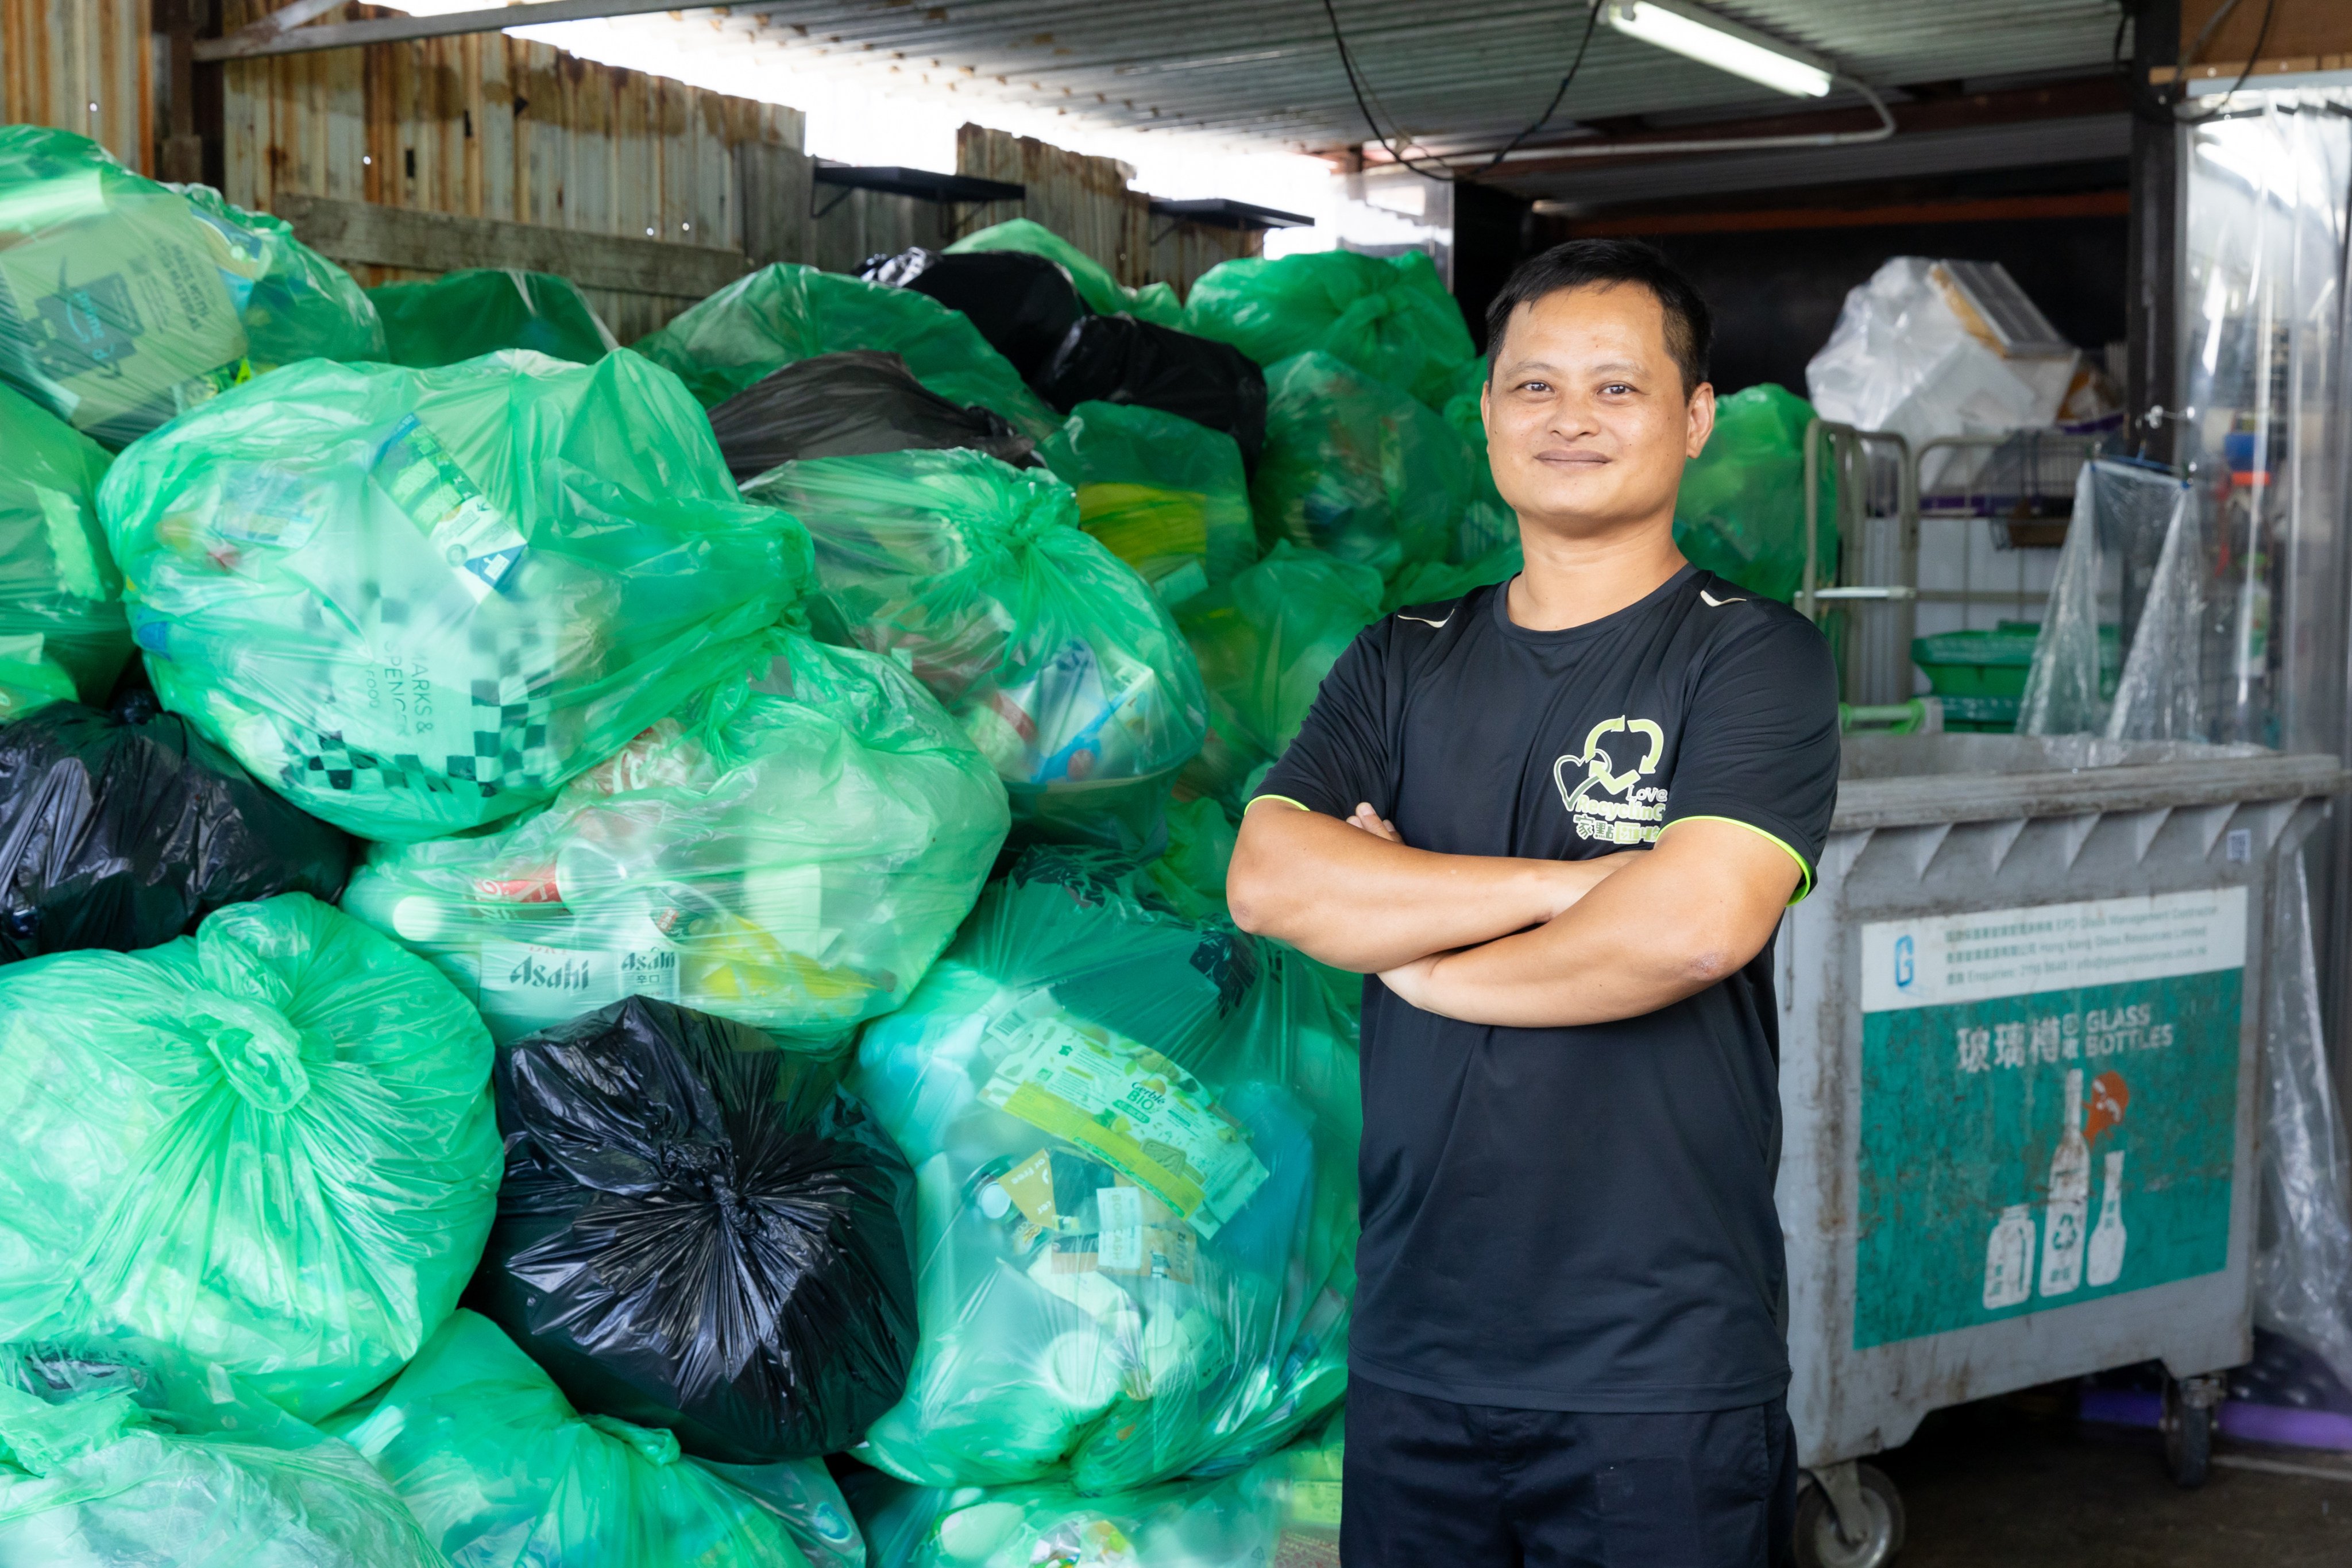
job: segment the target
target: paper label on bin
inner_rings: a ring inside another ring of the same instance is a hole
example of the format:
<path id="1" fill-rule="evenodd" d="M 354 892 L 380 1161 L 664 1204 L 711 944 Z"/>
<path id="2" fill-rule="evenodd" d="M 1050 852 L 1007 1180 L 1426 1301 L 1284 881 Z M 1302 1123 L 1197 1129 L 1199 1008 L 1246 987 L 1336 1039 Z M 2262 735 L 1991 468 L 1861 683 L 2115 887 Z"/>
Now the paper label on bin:
<path id="1" fill-rule="evenodd" d="M 430 429 L 413 414 L 404 417 L 384 440 L 373 468 L 373 479 L 428 538 L 478 601 L 502 587 L 521 557 L 527 542 L 506 516 L 479 489 Z"/>
<path id="2" fill-rule="evenodd" d="M 1864 926 L 1853 1345 L 1860 1349 L 1968 1328 L 2209 1274 L 2228 1266 L 2243 1016 L 2247 898 L 2243 887 L 2195 892 L 1920 917 Z"/>
<path id="3" fill-rule="evenodd" d="M 1239 1126 L 1218 1110 L 1204 1087 L 1163 1056 L 1107 1029 L 1048 1011 L 1025 1007 L 998 1021 L 1005 1049 L 981 1096 L 984 1101 L 1087 1152 L 1160 1199 L 1205 1237 L 1212 1237 L 1253 1194 L 1268 1175 Z"/>

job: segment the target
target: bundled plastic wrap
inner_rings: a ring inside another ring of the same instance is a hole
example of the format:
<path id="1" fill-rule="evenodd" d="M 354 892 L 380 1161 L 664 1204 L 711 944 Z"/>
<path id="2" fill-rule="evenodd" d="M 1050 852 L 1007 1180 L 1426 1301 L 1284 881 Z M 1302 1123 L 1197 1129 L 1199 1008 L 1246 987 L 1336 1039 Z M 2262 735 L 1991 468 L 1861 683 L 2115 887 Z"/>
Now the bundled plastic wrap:
<path id="1" fill-rule="evenodd" d="M 1055 262 L 1066 273 L 1087 309 L 1104 316 L 1126 313 L 1163 326 L 1182 327 L 1181 310 L 1171 287 L 1162 281 L 1134 289 L 1119 284 L 1105 266 L 1062 237 L 1031 219 L 1017 218 L 986 227 L 950 244 L 945 252 L 950 256 L 1002 251 L 1025 252 Z"/>
<path id="2" fill-rule="evenodd" d="M 874 1426 L 859 1456 L 908 1480 L 940 1486 L 1014 1483 L 1068 1468 L 1080 1492 L 1119 1492 L 1207 1467 L 1231 1468 L 1274 1448 L 1340 1394 L 1352 1275 L 1358 1103 L 1352 1037 L 1294 954 L 1139 902 L 1136 883 L 1087 852 L 1036 849 L 985 896 L 961 937 L 905 1008 L 866 1029 L 854 1084 L 918 1168 L 922 1342 L 905 1401 Z"/>
<path id="3" fill-rule="evenodd" d="M 847 1507 L 822 1465 L 812 1462 L 741 1467 L 684 1458 L 673 1435 L 605 1415 L 577 1413 L 541 1370 L 488 1321 L 464 1310 L 455 1314 L 360 1421 L 338 1425 L 345 1439 L 385 1477 L 452 1568 L 860 1568 L 866 1554 Z"/>
<path id="4" fill-rule="evenodd" d="M 68 952 L 0 968 L 0 1097 L 11 1109 L 0 1130 L 0 1339 L 156 1342 L 248 1378 L 258 1394 L 309 1420 L 323 1416 L 373 1386 L 410 1357 L 454 1307 L 489 1229 L 500 1152 L 487 1084 L 493 1049 L 478 1016 L 429 965 L 312 898 L 295 893 L 217 910 L 191 936 L 134 954 Z"/>
<path id="5" fill-rule="evenodd" d="M 851 1500 L 866 1532 L 872 1568 L 1338 1568 L 1344 1447 L 1341 1422 L 1336 1415 L 1319 1436 L 1267 1457 L 1241 1473 L 1212 1480 L 1169 1483 L 1108 1497 L 1087 1497 L 1064 1483 L 1049 1481 L 994 1488 L 921 1489 L 872 1475 L 854 1478 Z"/>
<path id="6" fill-rule="evenodd" d="M 73 693 L 93 701 L 104 700 L 132 648 L 128 622 L 121 600 L 121 583 L 99 521 L 95 498 L 110 460 L 102 448 L 4 384 L 0 386 L 0 641 L 10 659 L 38 665 L 46 660 L 71 677 Z"/>
<path id="7" fill-rule="evenodd" d="M 2027 734 L 2105 733 L 2133 739 L 2223 739 L 2207 732 L 2222 716 L 2214 690 L 2218 669 L 2229 668 L 2228 638 L 2209 637 L 2203 599 L 2207 556 L 2199 514 L 2184 482 L 2163 471 L 2103 460 L 2085 464 L 2077 478 L 2074 507 L 2021 702 L 2016 731 Z M 2118 688 L 2117 649 L 2127 644 L 2130 654 Z"/>
<path id="8" fill-rule="evenodd" d="M 870 261 L 861 275 L 869 280 L 914 289 L 966 316 L 982 335 L 1024 377 L 1034 382 L 1067 331 L 1087 312 L 1064 268 L 1044 256 L 1013 249 L 986 250 L 944 255 L 916 247 L 899 255 Z"/>
<path id="9" fill-rule="evenodd" d="M 1826 420 L 1906 436 L 1915 449 L 1935 437 L 2004 432 L 2055 423 L 2076 376 L 2080 354 L 2063 341 L 1998 264 L 1959 264 L 1915 257 L 1896 257 L 1848 293 L 1830 339 L 1806 367 L 1810 401 Z M 1920 474 L 1923 487 L 1964 484 L 1982 460 L 1982 452 L 1948 450 L 1928 455 Z M 2002 314 L 1990 321 L 1971 296 L 1971 277 L 2000 289 Z M 2003 330 L 2025 331 L 2029 339 L 2004 342 Z"/>
<path id="10" fill-rule="evenodd" d="M 756 1464 L 846 1449 L 902 1395 L 914 1351 L 913 1178 L 906 1159 L 829 1068 L 772 1049 L 758 1031 L 640 995 L 503 1048 L 495 1079 L 508 1164 L 495 1227 L 467 1302 L 506 1328 L 582 1406 L 672 1432 L 686 1450 L 704 1458 Z"/>
<path id="11" fill-rule="evenodd" d="M 1089 401 L 1076 405 L 1061 429 L 1037 448 L 1041 459 L 1076 491 L 1081 526 L 1151 583 L 1165 604 L 1178 604 L 1212 584 L 1225 581 L 1255 558 L 1257 548 L 1242 454 L 1230 437 L 1182 417 L 1143 406 Z"/>
<path id="12" fill-rule="evenodd" d="M 786 464 L 745 489 L 746 498 L 782 508 L 802 521 L 816 542 L 817 588 L 808 605 L 817 635 L 898 658 L 946 704 L 1007 784 L 1016 834 L 1145 846 L 1151 838 L 1170 781 L 1201 746 L 1207 711 L 1196 666 L 1168 613 L 1140 576 L 1082 531 L 1073 492 L 1049 473 L 1016 470 L 974 451 L 910 451 Z"/>
<path id="13" fill-rule="evenodd" d="M 236 1379 L 182 1375 L 203 1397 L 159 1409 L 160 1393 L 140 1366 L 40 1344 L 13 1344 L 0 1351 L 0 1563 L 48 1568 L 447 1568 L 400 1498 L 351 1448 L 236 1387 Z"/>
<path id="14" fill-rule="evenodd" d="M 67 132 L 20 124 L 0 126 L 0 377 L 54 415 L 110 447 L 121 447 L 260 368 L 317 354 L 381 355 L 383 338 L 372 309 L 350 279 L 295 242 L 282 223 L 241 212 L 198 186 L 178 191 L 128 172 L 93 141 Z"/>
<path id="15" fill-rule="evenodd" d="M 1675 537 L 1677 547 L 1690 562 L 1759 595 L 1790 604 L 1801 588 L 1806 553 L 1804 507 L 1804 438 L 1815 413 L 1809 404 L 1775 384 L 1761 384 L 1717 400 L 1715 429 L 1702 455 L 1685 467 L 1676 503 Z M 1838 560 L 1834 476 L 1824 464 L 1817 522 L 1821 567 L 1824 582 Z"/>
<path id="16" fill-rule="evenodd" d="M 740 502 L 700 412 L 675 378 L 625 352 L 587 367 L 512 352 L 430 372 L 310 362 L 223 395 L 116 460 L 100 494 L 111 550 L 133 586 L 131 621 L 158 694 L 300 806 L 362 837 L 399 842 L 494 822 L 542 801 L 701 689 L 736 670 L 806 580 L 807 542 L 786 519 Z"/>
<path id="17" fill-rule="evenodd" d="M 1123 316 L 1086 318 L 1070 330 L 1035 381 L 1040 391 L 1053 405 L 1067 414 L 1087 402 L 1143 405 L 1180 416 L 1233 438 L 1246 466 L 1255 466 L 1265 444 L 1266 391 L 1265 376 L 1257 365 L 1230 345 Z"/>
<path id="18" fill-rule="evenodd" d="M 710 409 L 709 416 L 722 455 L 737 481 L 747 482 L 782 462 L 911 449 L 971 447 L 1017 467 L 1034 465 L 1034 444 L 1000 416 L 978 405 L 961 408 L 923 387 L 896 353 L 852 351 L 817 356 L 782 367 Z"/>
<path id="19" fill-rule="evenodd" d="M 591 364 L 619 345 L 576 285 L 558 275 L 509 268 L 478 268 L 446 273 L 433 280 L 388 283 L 366 291 L 383 323 L 390 362 L 413 368 L 436 368 L 503 349 L 530 350 L 576 363 Z"/>
<path id="20" fill-rule="evenodd" d="M 1458 521 L 1473 497 L 1472 455 L 1444 418 L 1413 398 L 1324 353 L 1307 353 L 1279 363 L 1268 372 L 1267 447 L 1253 480 L 1253 503 L 1260 538 L 1312 546 L 1389 575 L 1409 562 L 1445 560 L 1454 550 Z"/>
<path id="21" fill-rule="evenodd" d="M 637 352 L 679 374 L 706 407 L 719 405 L 784 364 L 844 350 L 895 352 L 926 387 L 958 405 L 979 404 L 1002 416 L 1034 440 L 1050 433 L 1059 419 L 966 317 L 919 293 L 797 264 L 779 263 L 756 271 L 703 300 L 634 345 Z"/>
<path id="22" fill-rule="evenodd" d="M 169 942 L 219 908 L 286 891 L 302 891 L 331 901 L 341 892 L 354 854 L 348 837 L 287 804 L 178 716 L 162 712 L 143 694 L 110 714 L 68 701 L 54 703 L 0 728 L 0 963 L 85 947 L 131 952 Z"/>
<path id="23" fill-rule="evenodd" d="M 825 1054 L 845 1045 L 856 1024 L 900 1004 L 970 910 L 1007 831 L 1006 796 L 992 767 L 929 694 L 892 660 L 778 627 L 765 635 L 749 668 L 704 692 L 571 784 L 547 808 L 490 832 L 378 849 L 352 882 L 345 910 L 432 959 L 478 1007 L 500 1044 L 635 994 L 658 997 L 753 1025 L 793 1049 Z"/>
<path id="24" fill-rule="evenodd" d="M 1437 409 L 1455 393 L 1459 367 L 1476 355 L 1459 308 L 1426 255 L 1416 251 L 1384 258 L 1337 249 L 1268 259 L 1249 257 L 1223 262 L 1192 286 L 1182 325 L 1187 331 L 1234 344 L 1268 370 L 1301 353 L 1319 351 Z"/>
<path id="25" fill-rule="evenodd" d="M 1354 637 L 1381 614 L 1382 584 L 1373 569 L 1281 541 L 1260 561 L 1222 586 L 1184 605 L 1181 623 L 1201 667 L 1212 713 L 1208 740 L 1182 779 L 1191 792 L 1221 799 L 1237 811 L 1246 805 L 1248 785 L 1295 738 L 1325 677 Z"/>

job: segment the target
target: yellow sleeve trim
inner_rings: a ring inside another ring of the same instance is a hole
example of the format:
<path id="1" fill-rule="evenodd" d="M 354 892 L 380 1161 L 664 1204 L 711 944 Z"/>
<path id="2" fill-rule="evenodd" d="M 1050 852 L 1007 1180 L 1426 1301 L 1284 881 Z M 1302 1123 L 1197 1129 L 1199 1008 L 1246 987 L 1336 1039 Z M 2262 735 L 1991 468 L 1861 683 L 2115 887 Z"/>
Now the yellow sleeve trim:
<path id="1" fill-rule="evenodd" d="M 1676 821 L 1716 821 L 1740 826 L 1765 838 L 1786 853 L 1797 865 L 1801 873 L 1800 886 L 1787 902 L 1791 907 L 1803 900 L 1813 889 L 1812 869 L 1803 856 L 1781 838 L 1752 824 L 1727 816 L 1700 815 L 1676 818 Z"/>
<path id="2" fill-rule="evenodd" d="M 1262 801 L 1276 801 L 1305 812 L 1312 812 L 1312 808 L 1291 797 L 1272 794 L 1262 794 L 1253 797 L 1244 806 L 1244 811 Z"/>

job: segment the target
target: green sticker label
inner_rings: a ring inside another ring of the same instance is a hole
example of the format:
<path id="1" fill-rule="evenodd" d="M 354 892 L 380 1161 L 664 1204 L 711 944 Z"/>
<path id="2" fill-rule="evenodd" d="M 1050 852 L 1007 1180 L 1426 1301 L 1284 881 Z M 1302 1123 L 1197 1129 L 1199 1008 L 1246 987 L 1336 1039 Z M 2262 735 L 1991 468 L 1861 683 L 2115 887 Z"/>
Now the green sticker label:
<path id="1" fill-rule="evenodd" d="M 1860 1350 L 2219 1271 L 2228 1252 L 2246 924 L 2243 888 L 1873 923 L 1863 930 L 1864 1003 L 1854 1341 Z"/>

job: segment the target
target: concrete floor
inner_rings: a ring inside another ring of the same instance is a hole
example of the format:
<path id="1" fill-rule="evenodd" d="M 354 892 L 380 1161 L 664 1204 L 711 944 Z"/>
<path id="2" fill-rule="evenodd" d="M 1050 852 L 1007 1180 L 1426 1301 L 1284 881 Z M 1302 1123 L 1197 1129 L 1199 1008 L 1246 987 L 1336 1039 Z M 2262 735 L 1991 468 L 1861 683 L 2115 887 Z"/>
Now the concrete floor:
<path id="1" fill-rule="evenodd" d="M 1931 1415 L 1910 1444 L 1874 1461 L 1896 1484 L 1907 1510 L 1907 1541 L 1897 1568 L 2352 1568 L 2352 1456 L 2222 1445 L 2209 1484 L 2195 1492 L 2176 1489 L 2167 1478 L 2156 1433 L 2076 1423 L 2063 1397 L 2027 1395 Z M 2275 1464 L 2336 1470 L 2343 1479 L 2313 1478 L 2245 1467 Z"/>

